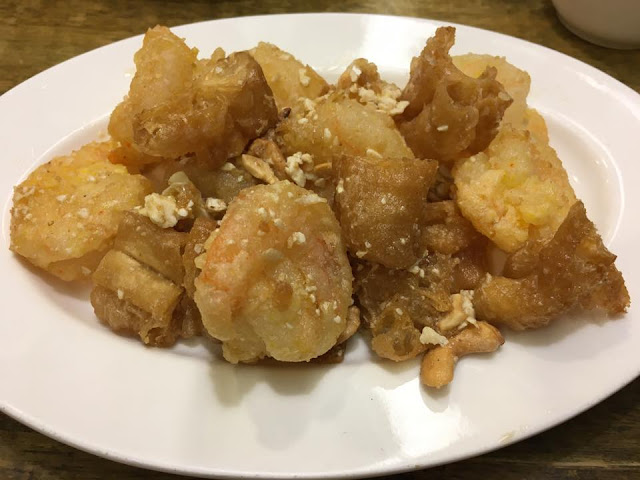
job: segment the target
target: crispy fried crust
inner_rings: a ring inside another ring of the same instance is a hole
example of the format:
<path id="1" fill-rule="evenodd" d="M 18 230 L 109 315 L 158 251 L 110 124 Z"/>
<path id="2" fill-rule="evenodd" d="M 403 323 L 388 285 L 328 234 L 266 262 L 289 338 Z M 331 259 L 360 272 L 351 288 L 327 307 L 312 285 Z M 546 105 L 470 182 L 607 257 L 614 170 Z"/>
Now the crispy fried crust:
<path id="1" fill-rule="evenodd" d="M 529 253 L 536 258 L 528 262 L 530 273 L 522 278 L 488 277 L 476 292 L 475 305 L 478 318 L 496 324 L 503 324 L 517 330 L 544 326 L 561 314 L 576 308 L 601 309 L 610 314 L 624 313 L 629 306 L 630 298 L 621 274 L 614 265 L 615 256 L 606 249 L 592 222 L 588 220 L 583 203 L 578 201 L 572 208 L 552 240 L 541 249 L 534 249 Z"/>
<path id="2" fill-rule="evenodd" d="M 87 278 L 96 267 L 102 257 L 111 246 L 124 212 L 142 203 L 146 194 L 151 191 L 151 184 L 142 176 L 129 174 L 123 166 L 110 164 L 107 156 L 115 144 L 111 142 L 89 144 L 67 156 L 57 157 L 33 171 L 28 178 L 14 189 L 13 206 L 11 213 L 11 250 L 25 258 L 35 265 L 46 270 L 64 280 Z"/>
<path id="3" fill-rule="evenodd" d="M 375 159 L 364 157 L 343 156 L 334 163 L 333 168 L 335 179 L 338 185 L 336 195 L 336 211 L 350 253 L 354 256 L 379 263 L 390 268 L 407 268 L 417 262 L 424 252 L 420 243 L 420 221 L 426 205 L 427 193 L 435 177 L 437 166 L 436 161 L 397 158 L 391 159 Z"/>
<path id="4" fill-rule="evenodd" d="M 435 36 L 429 39 L 420 56 L 414 58 L 411 63 L 410 79 L 402 94 L 401 99 L 409 102 L 404 112 L 396 117 L 396 121 L 408 144 L 418 157 L 447 161 L 471 155 L 485 149 L 497 134 L 499 125 L 505 110 L 513 101 L 496 78 L 497 70 L 492 67 L 487 68 L 478 78 L 471 78 L 460 71 L 453 63 L 448 53 L 455 40 L 455 27 L 442 27 L 437 29 Z"/>

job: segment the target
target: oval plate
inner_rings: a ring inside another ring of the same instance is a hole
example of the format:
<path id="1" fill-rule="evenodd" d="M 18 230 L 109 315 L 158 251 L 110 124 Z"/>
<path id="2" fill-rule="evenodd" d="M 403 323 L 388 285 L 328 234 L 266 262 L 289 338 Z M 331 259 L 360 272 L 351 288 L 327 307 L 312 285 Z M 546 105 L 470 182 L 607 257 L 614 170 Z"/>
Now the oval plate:
<path id="1" fill-rule="evenodd" d="M 457 367 L 455 382 L 443 391 L 427 391 L 418 385 L 418 361 L 395 364 L 375 360 L 362 338 L 350 344 L 344 364 L 333 366 L 234 366 L 224 363 L 214 349 L 193 341 L 168 350 L 145 348 L 139 342 L 112 334 L 95 320 L 86 291 L 41 275 L 7 251 L 12 188 L 36 165 L 104 135 L 109 113 L 126 92 L 134 70 L 132 57 L 142 42 L 139 36 L 84 54 L 33 77 L 0 98 L 3 161 L 0 185 L 4 206 L 0 290 L 5 312 L 0 320 L 0 400 L 2 411 L 45 434 L 76 447 L 117 461 L 160 470 L 206 476 L 309 477 L 368 476 L 430 466 L 493 450 L 557 424 L 587 409 L 635 378 L 640 370 L 640 325 L 635 307 L 623 318 L 608 321 L 596 315 L 567 317 L 540 331 L 506 334 L 507 342 L 497 354 L 464 358 Z M 640 204 L 640 189 L 632 187 L 632 179 L 640 178 L 636 155 L 640 148 L 640 96 L 604 73 L 555 51 L 496 33 L 460 26 L 453 54 L 472 52 L 502 55 L 532 75 L 532 89 L 528 102 L 547 118 L 552 144 L 563 159 L 577 192 L 611 249 L 619 255 L 617 264 L 624 273 L 632 298 L 640 296 L 639 223 L 632 209 Z M 270 41 L 309 63 L 332 82 L 353 58 L 365 57 L 377 64 L 384 78 L 404 84 L 411 57 L 419 52 L 441 22 L 374 15 L 317 14 L 237 18 L 189 25 L 172 29 L 207 56 L 219 45 L 229 52 L 250 48 L 260 41 Z"/>

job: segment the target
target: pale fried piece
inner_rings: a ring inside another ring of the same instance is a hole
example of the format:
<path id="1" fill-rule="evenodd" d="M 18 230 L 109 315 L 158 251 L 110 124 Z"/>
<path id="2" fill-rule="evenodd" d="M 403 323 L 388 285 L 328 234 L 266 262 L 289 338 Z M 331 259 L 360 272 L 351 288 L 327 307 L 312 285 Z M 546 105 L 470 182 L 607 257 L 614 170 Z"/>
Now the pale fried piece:
<path id="1" fill-rule="evenodd" d="M 276 141 L 286 157 L 298 152 L 308 153 L 312 156 L 315 165 L 332 162 L 334 158 L 344 154 L 358 156 L 375 156 L 387 158 L 415 158 L 388 114 L 377 111 L 374 107 L 361 104 L 357 101 L 337 94 L 330 94 L 315 101 L 305 100 L 297 110 L 293 110 L 290 116 L 279 124 L 276 130 Z"/>
<path id="2" fill-rule="evenodd" d="M 464 216 L 472 222 L 475 228 L 489 238 L 504 251 L 513 252 L 521 247 L 529 240 L 547 240 L 551 238 L 576 200 L 573 190 L 561 162 L 552 148 L 535 140 L 529 132 L 504 126 L 486 151 L 457 163 L 453 171 L 457 194 L 457 203 Z"/>
<path id="3" fill-rule="evenodd" d="M 204 325 L 209 334 L 223 342 L 223 355 L 230 363 L 251 362 L 267 356 L 283 361 L 307 361 L 328 351 L 346 328 L 347 309 L 351 301 L 351 270 L 341 238 L 340 226 L 325 200 L 313 193 L 285 181 L 270 185 L 261 185 L 242 191 L 230 205 L 220 225 L 206 243 L 207 251 L 201 273 L 196 280 L 195 300 L 202 314 Z"/>
<path id="4" fill-rule="evenodd" d="M 624 313 L 631 302 L 621 274 L 614 265 L 615 256 L 606 249 L 592 222 L 588 220 L 582 202 L 576 202 L 552 240 L 540 248 L 533 248 L 519 260 L 521 272 L 531 271 L 525 276 L 518 279 L 494 276 L 489 276 L 476 292 L 475 305 L 478 318 L 496 324 L 503 324 L 517 330 L 542 327 L 560 315 L 577 307 L 588 309 L 601 309 L 610 314 Z M 535 260 L 526 260 L 524 256 L 535 256 Z"/>
<path id="5" fill-rule="evenodd" d="M 399 128 L 414 153 L 419 157 L 448 161 L 473 154 L 485 149 L 496 135 L 504 112 L 511 104 L 511 98 L 497 80 L 495 68 L 487 68 L 479 78 L 471 78 L 457 69 L 448 53 L 454 42 L 455 27 L 442 27 L 437 29 L 435 36 L 429 39 L 420 56 L 412 59 L 409 80 L 400 99 L 410 102 L 403 113 L 395 117 Z"/>
<path id="6" fill-rule="evenodd" d="M 110 164 L 107 156 L 114 142 L 89 143 L 68 156 L 58 157 L 39 167 L 23 182 L 14 189 L 13 206 L 11 213 L 11 250 L 24 257 L 32 263 L 65 280 L 72 280 L 88 276 L 95 268 L 102 257 L 111 246 L 123 212 L 141 204 L 146 194 L 151 191 L 151 184 L 141 175 L 130 175 L 124 166 Z"/>
<path id="7" fill-rule="evenodd" d="M 136 306 L 124 299 L 119 298 L 117 292 L 97 285 L 92 291 L 90 299 L 96 315 L 99 319 L 117 333 L 139 337 L 145 344 L 158 347 L 168 347 L 173 345 L 179 337 L 188 338 L 201 334 L 202 327 L 199 313 L 192 300 L 184 294 L 181 300 L 171 316 L 154 317 L 148 312 Z"/>
<path id="8" fill-rule="evenodd" d="M 165 318 L 170 317 L 179 300 L 183 289 L 150 268 L 124 253 L 117 250 L 110 250 L 103 258 L 92 277 L 95 284 L 117 293 L 119 297 L 128 301 L 135 306 L 149 313 L 155 318 Z"/>
<path id="9" fill-rule="evenodd" d="M 194 152 L 200 160 L 213 165 L 221 165 L 228 157 L 240 154 L 249 141 L 261 135 L 274 125 L 277 119 L 277 112 L 271 91 L 257 62 L 246 52 L 236 53 L 221 59 L 221 52 L 217 50 L 209 61 L 197 61 L 197 50 L 188 48 L 184 42 L 164 27 L 155 27 L 146 33 L 142 47 L 134 57 L 137 69 L 127 97 L 115 110 L 109 125 L 110 134 L 124 145 L 147 156 L 145 161 L 156 157 L 175 158 Z"/>
<path id="10" fill-rule="evenodd" d="M 541 114 L 536 109 L 528 108 L 525 114 L 525 127 L 537 141 L 543 144 L 549 144 L 549 138 L 547 126 L 545 121 Z"/>
<path id="11" fill-rule="evenodd" d="M 194 283 L 195 279 L 199 274 L 200 270 L 195 263 L 196 259 L 205 252 L 204 244 L 218 225 L 216 221 L 202 217 L 196 219 L 188 235 L 182 258 L 182 261 L 185 273 L 183 283 L 188 295 L 193 298 L 195 291 L 195 287 Z"/>
<path id="12" fill-rule="evenodd" d="M 528 73 L 511 64 L 503 57 L 470 53 L 469 54 L 452 57 L 454 65 L 467 75 L 476 78 L 480 76 L 487 67 L 494 67 L 497 71 L 496 80 L 502 84 L 507 92 L 513 98 L 513 103 L 504 112 L 502 124 L 509 124 L 515 128 L 529 130 L 536 139 L 543 144 L 549 142 L 546 124 L 543 117 L 534 109 L 527 107 L 527 99 L 531 81 Z"/>
<path id="13" fill-rule="evenodd" d="M 409 102 L 398 100 L 402 93 L 401 89 L 393 83 L 386 82 L 380 78 L 377 67 L 374 63 L 368 62 L 366 59 L 360 58 L 352 62 L 338 80 L 336 87 L 343 94 L 358 101 L 363 104 L 373 106 L 378 111 L 387 113 L 390 115 L 397 115 L 403 112 Z"/>
<path id="14" fill-rule="evenodd" d="M 123 252 L 161 274 L 177 285 L 181 285 L 185 274 L 182 261 L 182 251 L 187 240 L 187 234 L 170 229 L 164 229 L 155 225 L 147 218 L 132 212 L 126 212 L 120 223 L 115 241 L 114 248 Z"/>
<path id="15" fill-rule="evenodd" d="M 447 344 L 434 347 L 424 355 L 421 365 L 420 379 L 422 384 L 430 387 L 439 388 L 448 384 L 453 380 L 454 370 L 457 361 L 463 356 L 474 353 L 487 353 L 494 352 L 504 343 L 504 339 L 496 328 L 485 322 L 479 322 L 474 326 L 469 326 L 450 339 Z"/>
<path id="16" fill-rule="evenodd" d="M 389 159 L 344 156 L 335 161 L 333 167 L 337 184 L 336 193 L 336 211 L 346 243 L 351 254 L 359 258 L 379 263 L 389 268 L 407 268 L 417 262 L 424 252 L 420 244 L 420 233 L 419 226 L 423 210 L 426 206 L 427 193 L 435 177 L 437 166 L 436 161 L 397 158 Z"/>
<path id="17" fill-rule="evenodd" d="M 290 54 L 269 43 L 261 42 L 249 52 L 260 65 L 267 82 L 273 93 L 277 105 L 279 109 L 291 107 L 302 97 L 313 99 L 325 94 L 329 88 L 327 82 L 308 65 L 303 64 Z"/>
<path id="18" fill-rule="evenodd" d="M 516 67 L 507 61 L 505 57 L 469 53 L 464 55 L 454 56 L 452 58 L 453 64 L 465 74 L 471 77 L 476 78 L 480 77 L 485 70 L 489 67 L 495 68 L 497 72 L 496 80 L 502 84 L 506 91 L 513 100 L 513 102 L 505 111 L 503 117 L 503 124 L 510 124 L 518 128 L 523 128 L 526 126 L 527 104 L 527 96 L 530 89 L 531 79 L 527 72 Z"/>

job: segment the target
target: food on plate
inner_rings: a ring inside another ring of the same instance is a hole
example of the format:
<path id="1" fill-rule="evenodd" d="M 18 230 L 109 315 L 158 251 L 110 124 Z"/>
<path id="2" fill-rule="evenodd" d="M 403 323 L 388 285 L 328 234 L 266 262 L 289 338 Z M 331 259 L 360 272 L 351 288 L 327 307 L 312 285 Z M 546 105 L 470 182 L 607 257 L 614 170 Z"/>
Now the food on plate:
<path id="1" fill-rule="evenodd" d="M 502 125 L 509 124 L 515 127 L 526 127 L 527 121 L 527 98 L 530 88 L 531 79 L 528 73 L 507 62 L 504 57 L 469 53 L 468 54 L 451 57 L 453 64 L 465 74 L 473 78 L 478 78 L 489 68 L 496 68 L 496 79 L 504 88 L 513 101 L 504 112 L 502 119 Z"/>
<path id="2" fill-rule="evenodd" d="M 601 309 L 610 314 L 621 314 L 627 309 L 630 299 L 621 274 L 614 264 L 615 256 L 605 247 L 592 222 L 588 220 L 583 202 L 576 202 L 551 241 L 525 247 L 526 251 L 510 264 L 509 272 L 513 278 L 498 276 L 488 276 L 476 291 L 475 306 L 479 318 L 498 325 L 505 325 L 517 330 L 540 327 L 562 314 L 576 308 Z"/>
<path id="3" fill-rule="evenodd" d="M 247 52 L 226 53 L 218 48 L 206 59 L 163 26 L 150 29 L 134 59 L 137 69 L 128 93 L 110 116 L 108 142 L 91 144 L 39 167 L 15 189 L 11 223 L 11 249 L 36 265 L 66 280 L 92 277 L 91 301 L 97 318 L 115 332 L 138 337 L 147 346 L 170 347 L 182 338 L 201 336 L 203 341 L 220 343 L 223 357 L 231 363 L 284 362 L 341 363 L 350 338 L 361 331 L 378 357 L 398 362 L 422 356 L 419 380 L 428 387 L 440 388 L 453 381 L 455 364 L 467 354 L 495 352 L 505 341 L 498 328 L 540 328 L 570 311 L 596 309 L 612 315 L 624 313 L 631 302 L 621 274 L 570 185 L 567 173 L 550 144 L 545 119 L 526 103 L 531 81 L 529 74 L 500 57 L 472 53 L 451 58 L 455 28 L 439 28 L 410 66 L 409 82 L 402 88 L 382 78 L 375 64 L 363 58 L 352 60 L 332 86 L 309 66 L 274 45 L 263 42 Z"/>
<path id="4" fill-rule="evenodd" d="M 230 362 L 252 362 L 267 356 L 282 361 L 307 361 L 325 353 L 336 344 L 338 338 L 345 330 L 352 291 L 352 274 L 338 222 L 325 199 L 288 181 L 282 181 L 271 185 L 261 185 L 244 190 L 230 205 L 218 229 L 209 237 L 201 267 L 202 271 L 195 281 L 195 300 L 202 314 L 203 324 L 209 334 L 223 342 L 223 356 Z"/>
<path id="5" fill-rule="evenodd" d="M 326 93 L 329 89 L 328 83 L 311 67 L 302 63 L 289 53 L 281 50 L 276 46 L 269 43 L 261 42 L 249 52 L 261 67 L 267 82 L 272 91 L 278 108 L 292 107 L 302 98 L 314 99 Z"/>
<path id="6" fill-rule="evenodd" d="M 446 343 L 438 344 L 424 355 L 421 365 L 420 378 L 422 383 L 430 387 L 440 388 L 452 382 L 455 365 L 460 358 L 466 355 L 476 353 L 490 353 L 495 351 L 504 343 L 504 339 L 497 328 L 486 322 L 479 321 L 474 327 L 467 327 L 453 337 Z"/>
<path id="7" fill-rule="evenodd" d="M 426 204 L 427 193 L 434 179 L 437 168 L 437 161 L 400 158 L 383 158 L 357 157 L 345 155 L 333 162 L 334 177 L 337 184 L 335 199 L 336 212 L 350 253 L 355 257 L 375 262 L 390 268 L 408 268 L 419 260 L 424 254 L 420 239 L 419 223 Z"/>
<path id="8" fill-rule="evenodd" d="M 549 240 L 558 229 L 576 198 L 565 171 L 555 151 L 547 144 L 540 142 L 526 130 L 517 130 L 505 124 L 495 139 L 486 150 L 468 158 L 460 160 L 453 169 L 453 176 L 457 192 L 457 203 L 464 216 L 470 220 L 476 229 L 494 242 L 498 247 L 507 252 L 513 252 L 520 248 L 530 239 Z"/>
<path id="9" fill-rule="evenodd" d="M 485 149 L 497 133 L 503 114 L 513 100 L 496 78 L 497 72 L 496 67 L 489 67 L 477 78 L 467 76 L 456 67 L 448 53 L 455 40 L 455 29 L 451 27 L 442 27 L 437 29 L 435 36 L 429 39 L 421 53 L 411 61 L 410 78 L 400 98 L 409 103 L 402 113 L 395 118 L 399 129 L 416 155 L 422 158 L 434 158 L 446 163 L 458 158 L 472 155 Z"/>
<path id="10" fill-rule="evenodd" d="M 241 154 L 247 142 L 264 134 L 277 121 L 277 111 L 273 95 L 257 62 L 247 52 L 238 52 L 225 57 L 221 50 L 216 50 L 210 59 L 197 60 L 197 49 L 192 49 L 165 27 L 155 27 L 145 34 L 143 46 L 135 55 L 136 71 L 127 96 L 115 109 L 109 125 L 109 133 L 125 147 L 142 154 L 141 160 L 132 164 L 137 167 L 147 163 L 156 163 L 163 158 L 173 158 L 192 153 L 203 163 L 219 167 L 229 156 Z"/>
<path id="11" fill-rule="evenodd" d="M 111 164 L 106 156 L 115 146 L 115 142 L 89 143 L 67 156 L 57 157 L 37 168 L 21 183 L 15 188 L 11 213 L 10 248 L 33 264 L 64 280 L 73 280 L 88 277 L 111 246 L 120 220 L 125 212 L 141 204 L 146 194 L 151 191 L 150 182 L 142 176 L 129 174 L 123 166 Z"/>
<path id="12" fill-rule="evenodd" d="M 157 226 L 148 218 L 134 212 L 127 212 L 120 223 L 113 248 L 103 258 L 93 275 L 94 288 L 91 294 L 91 302 L 97 317 L 114 331 L 126 334 L 138 335 L 145 344 L 156 346 L 171 346 L 179 337 L 188 338 L 200 333 L 200 314 L 192 300 L 185 292 L 183 285 L 185 274 L 183 254 L 189 234 Z"/>

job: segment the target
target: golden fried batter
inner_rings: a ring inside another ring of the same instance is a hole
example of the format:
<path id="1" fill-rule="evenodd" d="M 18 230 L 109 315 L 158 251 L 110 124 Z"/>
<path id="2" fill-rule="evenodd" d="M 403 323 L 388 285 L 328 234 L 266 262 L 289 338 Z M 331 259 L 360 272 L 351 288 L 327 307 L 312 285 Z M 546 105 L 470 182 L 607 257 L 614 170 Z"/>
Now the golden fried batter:
<path id="1" fill-rule="evenodd" d="M 120 223 L 113 249 L 107 253 L 93 275 L 94 287 L 90 298 L 97 317 L 114 331 L 129 335 L 137 335 L 146 345 L 170 347 L 180 337 L 187 338 L 201 333 L 200 315 L 193 301 L 182 289 L 185 272 L 182 253 L 188 238 L 187 234 L 156 226 L 147 218 L 135 213 L 127 212 Z"/>
<path id="2" fill-rule="evenodd" d="M 409 102 L 403 113 L 396 117 L 397 124 L 408 144 L 418 157 L 447 161 L 471 155 L 485 149 L 496 135 L 504 112 L 513 101 L 496 78 L 496 69 L 490 66 L 477 78 L 471 78 L 460 71 L 453 63 L 448 53 L 455 40 L 455 27 L 442 27 L 437 29 L 435 36 L 429 39 L 420 56 L 414 58 L 411 63 L 410 79 L 402 94 L 401 99 Z"/>
<path id="3" fill-rule="evenodd" d="M 300 97 L 314 99 L 326 93 L 329 88 L 328 83 L 308 65 L 304 65 L 292 55 L 281 50 L 276 46 L 270 43 L 260 42 L 257 46 L 249 51 L 252 56 L 260 65 L 267 82 L 273 93 L 278 109 L 294 106 Z"/>
<path id="4" fill-rule="evenodd" d="M 285 181 L 262 185 L 243 190 L 230 205 L 219 229 L 214 232 L 206 243 L 207 250 L 201 273 L 196 280 L 195 300 L 202 314 L 204 325 L 209 334 L 223 342 L 223 355 L 230 363 L 251 362 L 269 356 L 278 360 L 294 362 L 307 361 L 325 353 L 335 344 L 347 325 L 347 310 L 351 300 L 351 271 L 341 237 L 340 227 L 326 201 L 316 194 Z"/>
<path id="5" fill-rule="evenodd" d="M 376 262 L 391 268 L 407 268 L 417 262 L 424 252 L 421 247 L 419 225 L 426 202 L 427 193 L 436 173 L 437 165 L 436 161 L 397 158 L 389 159 L 343 156 L 334 163 L 334 173 L 337 184 L 336 193 L 336 210 L 345 240 L 351 254 L 357 257 Z"/>
<path id="6" fill-rule="evenodd" d="M 292 111 L 291 115 L 279 125 L 276 131 L 276 140 L 285 156 L 289 156 L 299 152 L 310 154 L 315 164 L 331 163 L 334 158 L 344 154 L 358 156 L 370 155 L 387 158 L 414 158 L 413 154 L 406 144 L 389 115 L 379 111 L 373 106 L 361 104 L 356 100 L 337 94 L 330 94 L 314 101 L 308 100 L 302 101 L 299 109 Z"/>
<path id="7" fill-rule="evenodd" d="M 277 112 L 272 93 L 257 62 L 247 52 L 240 52 L 221 59 L 221 51 L 216 51 L 210 61 L 197 61 L 197 50 L 188 48 L 184 42 L 164 27 L 155 27 L 146 33 L 142 48 L 135 54 L 136 70 L 128 95 L 112 114 L 109 129 L 110 134 L 125 146 L 146 155 L 143 161 L 127 160 L 130 164 L 150 163 L 155 158 L 175 158 L 194 152 L 200 160 L 216 165 L 222 164 L 228 157 L 239 155 L 250 141 L 266 132 L 277 121 Z"/>
<path id="8" fill-rule="evenodd" d="M 556 153 L 549 145 L 540 143 L 527 130 L 517 130 L 505 125 L 486 151 L 458 162 L 453 170 L 453 174 L 457 191 L 457 203 L 464 216 L 472 222 L 475 228 L 489 238 L 504 251 L 512 252 L 520 248 L 530 239 L 548 240 L 552 237 L 576 199 L 566 173 Z"/>
<path id="9" fill-rule="evenodd" d="M 528 265 L 535 265 L 529 274 L 517 279 L 496 276 L 487 278 L 476 292 L 474 303 L 478 318 L 496 324 L 503 324 L 515 329 L 537 328 L 545 325 L 558 316 L 577 307 L 587 309 L 601 309 L 610 314 L 624 313 L 631 302 L 621 274 L 614 265 L 615 256 L 606 249 L 592 222 L 588 220 L 583 203 L 578 201 L 570 210 L 566 218 L 551 241 L 542 248 L 532 250 L 531 255 L 537 251 L 537 262 L 529 261 Z"/>
<path id="10" fill-rule="evenodd" d="M 124 166 L 111 164 L 107 157 L 114 146 L 113 142 L 89 143 L 69 156 L 57 157 L 33 171 L 24 182 L 15 187 L 11 215 L 11 250 L 25 258 L 35 265 L 46 270 L 64 280 L 71 280 L 87 277 L 96 267 L 102 257 L 111 246 L 124 212 L 142 203 L 146 194 L 150 193 L 152 185 L 141 175 L 130 175 Z"/>

